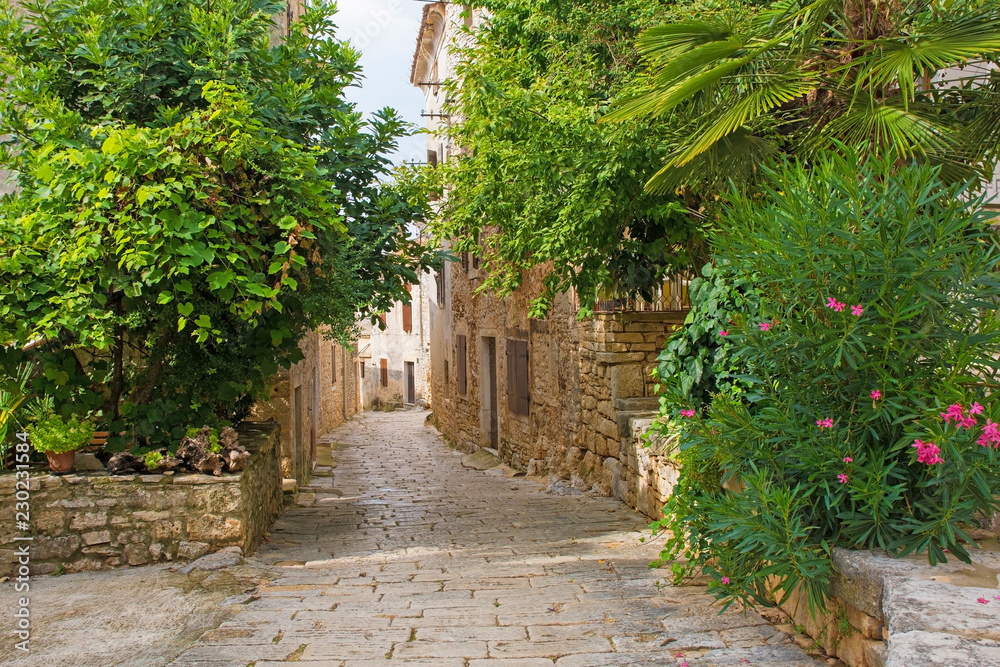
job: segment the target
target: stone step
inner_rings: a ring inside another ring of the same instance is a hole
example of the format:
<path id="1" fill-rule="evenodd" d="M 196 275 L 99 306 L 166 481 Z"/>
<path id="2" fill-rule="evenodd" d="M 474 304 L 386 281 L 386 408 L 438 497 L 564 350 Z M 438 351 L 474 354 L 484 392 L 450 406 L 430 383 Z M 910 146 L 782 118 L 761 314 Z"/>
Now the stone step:
<path id="1" fill-rule="evenodd" d="M 620 398 L 615 400 L 615 408 L 620 412 L 659 412 L 659 397 L 635 397 L 633 398 Z"/>

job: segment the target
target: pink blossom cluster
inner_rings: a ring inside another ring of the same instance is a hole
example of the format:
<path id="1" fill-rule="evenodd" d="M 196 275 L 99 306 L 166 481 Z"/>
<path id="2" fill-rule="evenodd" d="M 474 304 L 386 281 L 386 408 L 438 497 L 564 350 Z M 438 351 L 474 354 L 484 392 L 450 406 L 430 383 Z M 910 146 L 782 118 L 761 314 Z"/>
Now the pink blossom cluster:
<path id="1" fill-rule="evenodd" d="M 848 475 L 845 473 L 841 473 L 837 475 L 837 477 L 840 483 L 847 483 L 849 480 Z"/>
<path id="2" fill-rule="evenodd" d="M 943 463 L 943 460 L 940 456 L 940 448 L 933 443 L 920 441 L 918 438 L 912 446 L 918 449 L 918 462 L 929 465 L 933 465 Z"/>
<path id="3" fill-rule="evenodd" d="M 766 332 L 772 327 L 772 323 L 770 322 L 760 322 L 759 325 L 761 331 Z"/>
<path id="4" fill-rule="evenodd" d="M 977 442 L 982 446 L 996 448 L 1000 447 L 1000 425 L 988 419 L 980 437 Z"/>
<path id="5" fill-rule="evenodd" d="M 876 401 L 880 399 L 882 395 L 880 391 L 880 390 L 877 389 L 872 391 L 870 395 L 873 400 Z"/>
<path id="6" fill-rule="evenodd" d="M 828 418 L 822 419 L 818 419 L 815 424 L 820 428 L 832 428 L 834 424 L 832 418 Z"/>
<path id="7" fill-rule="evenodd" d="M 838 301 L 833 297 L 828 297 L 826 307 L 832 309 L 836 312 L 842 312 L 847 304 Z M 859 317 L 864 313 L 864 309 L 861 304 L 851 306 L 851 311 L 853 315 Z"/>
<path id="8" fill-rule="evenodd" d="M 696 412 L 692 409 L 682 409 L 679 414 L 683 417 L 694 417 Z"/>
<path id="9" fill-rule="evenodd" d="M 946 423 L 951 423 L 954 421 L 955 426 L 959 428 L 970 428 L 976 425 L 976 419 L 974 415 L 981 413 L 983 408 L 980 404 L 974 403 L 970 406 L 967 414 L 961 404 L 957 403 L 949 406 L 946 412 L 940 413 Z"/>

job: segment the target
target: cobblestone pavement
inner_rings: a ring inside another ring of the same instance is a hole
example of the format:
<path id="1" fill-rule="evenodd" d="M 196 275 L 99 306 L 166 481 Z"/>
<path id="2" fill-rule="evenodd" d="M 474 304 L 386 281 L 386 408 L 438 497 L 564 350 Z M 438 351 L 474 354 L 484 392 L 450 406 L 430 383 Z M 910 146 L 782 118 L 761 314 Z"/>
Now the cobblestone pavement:
<path id="1" fill-rule="evenodd" d="M 612 499 L 547 495 L 537 480 L 506 477 L 502 468 L 481 472 L 463 467 L 461 454 L 448 448 L 424 423 L 425 412 L 365 413 L 323 439 L 332 445 L 333 468 L 323 466 L 299 501 L 314 504 L 286 511 L 252 562 L 279 569 L 282 573 L 233 619 L 205 635 L 171 664 L 182 666 L 229 665 L 263 667 L 288 664 L 354 667 L 403 664 L 442 667 L 598 667 L 628 665 L 818 665 L 756 613 L 729 612 L 721 616 L 702 586 L 660 587 L 661 573 L 646 567 L 657 551 L 656 545 L 639 543 L 648 521 Z"/>

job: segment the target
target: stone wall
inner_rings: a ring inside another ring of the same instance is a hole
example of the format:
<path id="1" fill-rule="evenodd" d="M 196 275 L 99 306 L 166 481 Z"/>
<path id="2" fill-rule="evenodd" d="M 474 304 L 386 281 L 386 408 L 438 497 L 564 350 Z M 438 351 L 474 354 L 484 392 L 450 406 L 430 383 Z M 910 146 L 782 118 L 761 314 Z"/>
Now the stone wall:
<path id="1" fill-rule="evenodd" d="M 238 429 L 241 443 L 253 454 L 242 473 L 217 477 L 195 474 L 109 476 L 104 471 L 55 476 L 44 472 L 30 477 L 30 542 L 13 540 L 27 533 L 15 529 L 15 479 L 13 473 L 0 474 L 0 567 L 0 576 L 10 576 L 18 565 L 13 549 L 29 544 L 32 574 L 93 570 L 177 560 L 189 560 L 225 546 L 240 546 L 247 555 L 255 550 L 282 508 L 281 470 L 278 446 L 279 426 L 267 423 L 246 423 Z"/>
<path id="2" fill-rule="evenodd" d="M 312 331 L 298 343 L 305 359 L 288 369 L 281 371 L 270 379 L 270 400 L 257 402 L 251 413 L 251 419 L 258 421 L 274 421 L 281 426 L 281 461 L 283 477 L 304 485 L 308 480 L 315 460 L 319 438 L 357 413 L 359 409 L 357 368 L 352 355 L 346 348 L 327 338 L 324 330 Z"/>

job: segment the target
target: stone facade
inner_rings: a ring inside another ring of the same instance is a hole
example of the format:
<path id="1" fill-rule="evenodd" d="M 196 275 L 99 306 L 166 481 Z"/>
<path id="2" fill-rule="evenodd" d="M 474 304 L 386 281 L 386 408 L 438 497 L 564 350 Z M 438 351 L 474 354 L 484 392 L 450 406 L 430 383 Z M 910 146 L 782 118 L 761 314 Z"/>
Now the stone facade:
<path id="1" fill-rule="evenodd" d="M 238 474 L 215 477 L 197 474 L 110 476 L 104 471 L 57 476 L 44 473 L 30 476 L 28 495 L 30 532 L 16 531 L 14 521 L 18 490 L 13 472 L 0 475 L 0 510 L 12 519 L 0 526 L 0 576 L 11 576 L 19 565 L 14 549 L 29 545 L 31 574 L 95 570 L 176 560 L 189 560 L 226 546 L 240 546 L 246 555 L 254 551 L 282 509 L 281 469 L 278 446 L 280 429 L 277 425 L 244 423 L 238 430 L 241 442 L 252 454 L 245 469 Z M 29 533 L 32 541 L 16 541 Z"/>
<path id="2" fill-rule="evenodd" d="M 425 407 L 431 404 L 430 377 L 430 311 L 435 294 L 435 276 L 423 273 L 419 283 L 410 286 L 411 302 L 407 307 L 398 302 L 385 316 L 385 330 L 367 321 L 360 323 L 361 331 L 357 343 L 357 357 L 360 403 L 363 410 L 386 404 L 407 404 Z M 386 370 L 382 372 L 383 363 Z"/>
<path id="3" fill-rule="evenodd" d="M 299 344 L 305 358 L 287 370 L 281 371 L 272 378 L 269 401 L 259 401 L 252 410 L 251 418 L 257 421 L 275 421 L 281 426 L 281 466 L 284 478 L 294 480 L 300 485 L 307 483 L 316 460 L 318 440 L 323 434 L 351 418 L 359 409 L 359 382 L 353 354 L 349 349 L 327 338 L 324 331 L 310 332 Z"/>
<path id="4" fill-rule="evenodd" d="M 650 453 L 632 433 L 632 419 L 654 417 L 659 406 L 650 372 L 668 334 L 683 322 L 684 312 L 658 312 L 603 314 L 580 320 L 575 293 L 557 295 L 545 320 L 528 318 L 530 301 L 540 296 L 547 267 L 539 266 L 528 273 L 517 292 L 502 299 L 478 291 L 481 281 L 478 258 L 467 254 L 438 275 L 435 298 L 430 307 L 431 385 L 434 418 L 443 435 L 464 451 L 493 448 L 504 462 L 533 474 L 551 474 L 571 481 L 573 486 L 612 495 L 650 516 L 657 516 L 677 477 L 669 456 Z M 455 76 L 456 60 L 453 45 L 469 38 L 465 28 L 475 28 L 482 16 L 476 11 L 463 17 L 461 5 L 434 2 L 425 7 L 410 81 L 424 92 L 429 128 L 428 162 L 444 162 L 459 151 L 440 130 L 456 119 L 456 111 L 447 107 L 441 82 Z"/>

